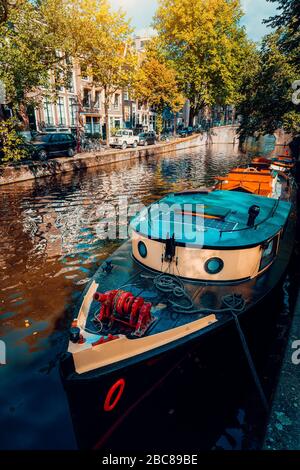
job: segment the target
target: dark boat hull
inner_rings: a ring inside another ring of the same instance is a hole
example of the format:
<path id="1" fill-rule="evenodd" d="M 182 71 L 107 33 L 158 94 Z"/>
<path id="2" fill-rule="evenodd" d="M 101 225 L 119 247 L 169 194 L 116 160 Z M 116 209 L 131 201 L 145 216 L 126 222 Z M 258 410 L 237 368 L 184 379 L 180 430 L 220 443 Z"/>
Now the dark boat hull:
<path id="1" fill-rule="evenodd" d="M 129 419 L 133 411 L 140 407 L 144 400 L 167 380 L 170 375 L 191 357 L 198 356 L 204 338 L 216 338 L 225 327 L 234 327 L 234 322 L 231 313 L 219 315 L 217 322 L 205 329 L 163 347 L 112 365 L 81 374 L 77 374 L 74 369 L 72 356 L 68 353 L 61 362 L 61 375 L 68 399 L 79 447 L 84 448 L 103 448 L 115 432 L 125 421 Z M 295 230 L 296 213 L 292 212 L 276 260 L 270 268 L 259 278 L 234 285 L 205 286 L 208 305 L 211 309 L 214 301 L 219 306 L 220 297 L 234 292 L 248 299 L 245 311 L 239 315 L 247 320 L 248 316 L 260 310 L 262 305 L 266 306 L 285 275 L 293 249 Z M 126 255 L 128 248 L 124 244 L 117 256 Z M 109 404 L 115 404 L 112 410 L 104 410 L 109 397 Z M 118 386 L 121 380 L 124 388 Z M 119 401 L 115 399 L 120 391 Z M 116 383 L 116 391 L 112 390 Z"/>

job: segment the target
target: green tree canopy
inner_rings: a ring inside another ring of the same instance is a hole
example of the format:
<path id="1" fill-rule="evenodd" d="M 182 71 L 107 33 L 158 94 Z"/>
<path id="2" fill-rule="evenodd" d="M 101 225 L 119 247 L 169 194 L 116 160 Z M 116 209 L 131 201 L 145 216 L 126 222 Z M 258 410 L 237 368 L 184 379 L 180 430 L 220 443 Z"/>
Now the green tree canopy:
<path id="1" fill-rule="evenodd" d="M 134 82 L 134 89 L 135 97 L 142 102 L 146 102 L 155 109 L 158 115 L 157 128 L 159 135 L 161 131 L 162 117 L 163 110 L 167 107 L 172 111 L 176 113 L 184 106 L 184 98 L 178 88 L 175 71 L 171 66 L 163 57 L 156 48 L 156 46 L 153 42 L 149 47 L 142 60 L 137 71 Z"/>
<path id="2" fill-rule="evenodd" d="M 39 95 L 40 86 L 49 90 L 53 85 L 48 71 L 53 70 L 56 77 L 56 83 L 62 80 L 68 67 L 64 59 L 64 54 L 58 54 L 58 50 L 65 51 L 61 35 L 57 35 L 47 21 L 45 13 L 51 6 L 52 0 L 44 0 L 39 4 L 26 0 L 16 0 L 12 7 L 8 5 L 0 27 L 0 80 L 4 83 L 6 92 L 6 100 L 13 110 L 21 116 L 26 126 L 26 106 L 35 102 Z"/>
<path id="3" fill-rule="evenodd" d="M 284 53 L 289 54 L 289 58 L 295 65 L 300 66 L 300 4 L 299 0 L 267 0 L 277 4 L 278 14 L 265 21 L 268 24 L 274 28 L 283 30 L 279 40 L 278 45 Z"/>
<path id="4" fill-rule="evenodd" d="M 225 104 L 233 104 L 238 89 L 237 82 L 242 63 L 243 53 L 243 46 L 247 44 L 245 31 L 240 25 L 240 20 L 242 13 L 239 0 L 197 0 L 193 1 L 187 0 L 160 0 L 154 22 L 154 26 L 157 30 L 162 47 L 167 58 L 172 61 L 176 70 L 181 90 L 190 101 L 191 110 L 190 115 L 190 124 L 192 124 L 194 116 L 203 108 L 216 103 Z"/>
<path id="5" fill-rule="evenodd" d="M 293 110 L 292 95 L 293 91 L 292 86 L 293 81 L 297 79 L 297 75 L 295 70 L 286 57 L 280 50 L 278 46 L 279 32 L 276 32 L 264 38 L 261 51 L 259 55 L 256 67 L 250 69 L 246 77 L 242 86 L 243 97 L 240 107 L 240 112 L 242 116 L 242 123 L 240 131 L 242 138 L 252 135 L 269 133 L 273 134 L 278 128 L 287 124 L 289 120 L 289 113 Z M 291 130 L 291 123 L 286 127 Z M 298 132 L 295 127 L 294 131 Z"/>
<path id="6" fill-rule="evenodd" d="M 299 78 L 300 24 L 300 4 L 298 0 L 278 1 L 278 15 L 266 20 L 268 24 L 275 28 L 275 32 L 268 35 L 263 40 L 256 67 L 248 67 L 241 86 L 242 94 L 240 109 L 243 118 L 240 128 L 241 137 L 245 138 L 249 135 L 256 135 L 264 133 L 272 134 L 280 127 L 297 136 L 300 131 L 300 123 L 299 104 L 295 103 L 293 99 L 294 90 L 293 86 Z"/>

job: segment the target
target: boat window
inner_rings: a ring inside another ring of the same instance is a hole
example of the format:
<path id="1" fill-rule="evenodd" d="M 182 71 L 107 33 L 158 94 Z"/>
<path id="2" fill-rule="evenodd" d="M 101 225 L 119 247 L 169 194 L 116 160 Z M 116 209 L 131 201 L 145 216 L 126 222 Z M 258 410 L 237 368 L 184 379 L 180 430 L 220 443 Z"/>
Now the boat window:
<path id="1" fill-rule="evenodd" d="M 142 258 L 146 258 L 147 256 L 147 248 L 144 242 L 140 241 L 138 244 L 138 251 L 140 255 Z"/>
<path id="2" fill-rule="evenodd" d="M 265 245 L 263 247 L 262 257 L 261 258 L 260 271 L 267 267 L 273 260 L 275 258 L 277 251 L 278 240 L 278 236 L 274 238 Z"/>
<path id="3" fill-rule="evenodd" d="M 223 270 L 224 264 L 223 260 L 219 258 L 212 258 L 208 260 L 207 260 L 204 266 L 205 271 L 209 274 L 213 275 L 217 274 Z"/>

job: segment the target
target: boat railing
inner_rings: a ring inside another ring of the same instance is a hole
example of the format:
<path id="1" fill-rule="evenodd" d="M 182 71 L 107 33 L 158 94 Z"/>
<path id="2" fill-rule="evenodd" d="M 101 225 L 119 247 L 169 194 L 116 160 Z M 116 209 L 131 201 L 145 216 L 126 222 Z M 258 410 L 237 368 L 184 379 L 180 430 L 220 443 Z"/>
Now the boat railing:
<path id="1" fill-rule="evenodd" d="M 267 221 L 274 216 L 275 212 L 276 212 L 279 205 L 280 201 L 281 200 L 277 199 L 274 204 L 269 214 L 261 221 L 254 225 L 250 227 L 249 226 L 243 227 L 239 229 L 233 230 L 224 229 L 223 231 L 222 229 L 218 232 L 220 232 L 220 238 L 222 237 L 223 233 L 227 233 L 240 232 L 245 231 L 251 229 L 249 228 L 256 230 L 260 227 L 259 226 L 263 224 Z"/>

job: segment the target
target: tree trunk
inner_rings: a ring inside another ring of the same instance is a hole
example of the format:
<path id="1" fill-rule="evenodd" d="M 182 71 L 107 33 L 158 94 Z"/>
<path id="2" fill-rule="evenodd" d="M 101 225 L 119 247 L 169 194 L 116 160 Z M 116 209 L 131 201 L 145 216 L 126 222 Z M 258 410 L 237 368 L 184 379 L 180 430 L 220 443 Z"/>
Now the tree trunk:
<path id="1" fill-rule="evenodd" d="M 177 130 L 177 113 L 174 113 L 174 128 L 173 135 L 176 136 Z"/>
<path id="2" fill-rule="evenodd" d="M 24 130 L 29 130 L 30 128 L 29 118 L 27 112 L 26 106 L 22 103 L 21 103 L 19 107 L 19 114 L 23 122 Z"/>
<path id="3" fill-rule="evenodd" d="M 236 110 L 235 106 L 233 106 L 232 115 L 232 122 L 234 126 L 235 124 L 236 114 Z"/>
<path id="4" fill-rule="evenodd" d="M 1 121 L 5 120 L 5 116 L 4 105 L 0 104 L 0 121 Z"/>
<path id="5" fill-rule="evenodd" d="M 0 13 L 0 25 L 4 24 L 7 21 L 9 9 L 8 0 L 2 0 L 1 4 Z"/>
<path id="6" fill-rule="evenodd" d="M 76 129 L 77 137 L 77 153 L 80 153 L 82 149 L 81 148 L 82 133 L 83 123 L 82 114 L 81 116 L 82 110 L 82 100 L 80 95 L 77 95 L 77 104 L 78 102 L 77 117 Z"/>
<path id="7" fill-rule="evenodd" d="M 123 128 L 125 127 L 124 122 L 125 124 L 125 106 L 124 95 L 124 91 L 123 89 L 121 94 L 122 106 L 122 122 L 121 129 L 123 126 Z"/>
<path id="8" fill-rule="evenodd" d="M 109 115 L 109 106 L 107 102 L 105 100 L 105 117 L 106 133 L 106 137 L 105 141 L 106 145 L 109 145 L 110 132 Z"/>
<path id="9" fill-rule="evenodd" d="M 161 136 L 161 134 L 163 126 L 163 120 L 162 113 L 160 112 L 157 113 L 156 125 L 156 129 L 158 137 L 158 140 L 160 140 Z"/>
<path id="10" fill-rule="evenodd" d="M 195 110 L 193 106 L 190 106 L 189 117 L 189 126 L 192 127 L 194 126 L 194 123 L 195 113 L 196 115 Z"/>
<path id="11" fill-rule="evenodd" d="M 106 145 L 109 145 L 110 133 L 109 114 L 109 97 L 107 93 L 107 89 L 108 88 L 104 87 L 104 103 L 105 117 L 106 135 L 105 141 Z"/>

